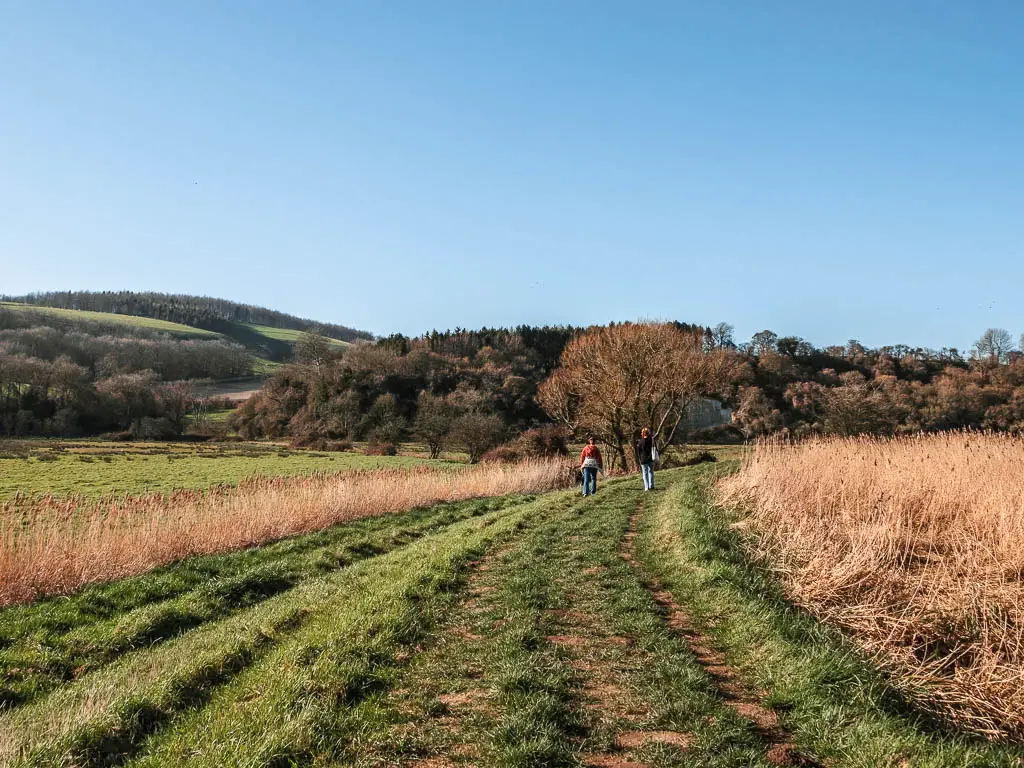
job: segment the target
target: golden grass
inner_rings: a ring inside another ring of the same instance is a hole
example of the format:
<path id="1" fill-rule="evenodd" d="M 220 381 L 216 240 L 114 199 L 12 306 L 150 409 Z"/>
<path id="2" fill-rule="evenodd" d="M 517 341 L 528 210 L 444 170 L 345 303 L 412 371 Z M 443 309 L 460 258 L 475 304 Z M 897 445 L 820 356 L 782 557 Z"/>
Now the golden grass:
<path id="1" fill-rule="evenodd" d="M 517 464 L 488 464 L 453 471 L 450 467 L 365 471 L 286 478 L 248 480 L 236 487 L 202 491 L 179 491 L 169 496 L 155 495 L 97 499 L 42 497 L 30 507 L 0 504 L 0 605 L 31 601 L 43 595 L 66 594 L 91 583 L 104 582 L 135 575 L 189 556 L 216 553 L 253 546 L 356 519 L 405 511 L 417 507 L 472 498 L 546 491 L 567 485 L 572 476 L 561 461 L 536 461 Z"/>
<path id="2" fill-rule="evenodd" d="M 748 453 L 738 474 L 722 482 L 721 499 L 746 509 L 768 562 L 778 569 L 791 597 L 820 617 L 842 628 L 891 674 L 895 683 L 918 703 L 968 729 L 999 739 L 1024 738 L 1024 441 L 1005 435 L 959 433 L 894 439 L 826 439 L 797 444 L 761 443 Z"/>

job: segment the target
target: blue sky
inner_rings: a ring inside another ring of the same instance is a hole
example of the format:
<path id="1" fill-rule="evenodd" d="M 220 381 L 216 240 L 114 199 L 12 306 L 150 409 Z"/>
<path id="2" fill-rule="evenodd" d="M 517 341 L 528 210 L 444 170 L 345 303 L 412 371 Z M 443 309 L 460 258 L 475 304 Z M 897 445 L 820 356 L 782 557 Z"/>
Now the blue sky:
<path id="1" fill-rule="evenodd" d="M 965 347 L 989 326 L 1024 332 L 1024 4 L 1018 2 L 846 1 L 499 2 L 495 0 L 289 3 L 0 0 L 0 293 L 56 289 L 146 289 L 222 296 L 382 333 L 523 323 L 593 323 L 649 317 L 735 324 L 740 340 L 765 327 L 824 345 L 846 341 Z"/>

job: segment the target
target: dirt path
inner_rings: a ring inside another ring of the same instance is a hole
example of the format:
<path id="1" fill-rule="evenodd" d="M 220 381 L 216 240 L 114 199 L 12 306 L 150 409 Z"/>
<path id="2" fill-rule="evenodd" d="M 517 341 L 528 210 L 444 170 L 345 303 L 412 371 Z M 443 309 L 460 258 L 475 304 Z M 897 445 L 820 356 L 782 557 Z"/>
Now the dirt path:
<path id="1" fill-rule="evenodd" d="M 553 512 L 472 564 L 462 599 L 409 661 L 407 675 L 382 704 L 391 722 L 380 748 L 366 753 L 359 766 L 530 768 L 642 768 L 815 765 L 801 757 L 771 711 L 740 684 L 739 677 L 664 590 L 645 581 L 635 553 L 638 493 L 624 484 L 592 499 L 577 501 Z"/>
<path id="2" fill-rule="evenodd" d="M 645 574 L 637 558 L 635 541 L 639 520 L 645 508 L 642 501 L 630 517 L 629 526 L 622 543 L 622 557 L 640 577 L 663 612 L 666 624 L 675 633 L 684 639 L 690 651 L 712 680 L 722 700 L 741 717 L 750 722 L 765 744 L 765 757 L 771 763 L 782 766 L 816 766 L 818 763 L 799 753 L 790 735 L 781 727 L 777 715 L 764 704 L 765 692 L 752 691 L 743 685 L 739 671 L 728 664 L 724 655 L 715 648 L 709 636 L 698 629 L 687 612 L 677 603 L 672 595 L 655 578 Z"/>

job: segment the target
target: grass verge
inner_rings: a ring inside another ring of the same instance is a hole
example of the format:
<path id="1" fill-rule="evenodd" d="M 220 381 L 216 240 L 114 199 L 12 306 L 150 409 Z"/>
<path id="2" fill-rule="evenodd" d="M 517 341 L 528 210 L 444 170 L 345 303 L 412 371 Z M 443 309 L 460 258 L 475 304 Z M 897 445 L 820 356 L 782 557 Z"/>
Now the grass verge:
<path id="1" fill-rule="evenodd" d="M 642 524 L 638 541 L 641 560 L 692 614 L 754 688 L 767 692 L 767 700 L 801 747 L 832 766 L 846 768 L 984 766 L 1019 766 L 1024 754 L 1020 749 L 992 744 L 950 732 L 908 706 L 839 633 L 788 604 L 777 581 L 747 554 L 753 550 L 729 513 L 713 505 L 709 492 L 712 483 L 737 467 L 734 462 L 721 465 L 684 470 L 684 481 L 673 484 Z"/>

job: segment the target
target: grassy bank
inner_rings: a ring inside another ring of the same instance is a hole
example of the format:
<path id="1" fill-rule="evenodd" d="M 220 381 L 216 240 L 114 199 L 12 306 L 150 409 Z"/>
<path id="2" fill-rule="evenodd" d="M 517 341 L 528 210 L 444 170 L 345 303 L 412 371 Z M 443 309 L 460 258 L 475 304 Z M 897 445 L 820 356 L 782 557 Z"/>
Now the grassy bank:
<path id="1" fill-rule="evenodd" d="M 366 456 L 358 452 L 331 453 L 311 451 L 264 443 L 126 443 L 80 440 L 25 439 L 21 440 L 0 440 L 0 501 L 22 494 L 35 495 L 43 494 L 99 496 L 112 493 L 118 494 L 169 493 L 181 489 L 203 489 L 221 485 L 235 485 L 249 476 L 282 477 L 343 470 L 411 467 L 426 464 L 425 458 L 408 455 L 389 457 Z"/>
<path id="2" fill-rule="evenodd" d="M 646 565 L 688 609 L 754 689 L 760 690 L 802 747 L 829 765 L 856 768 L 946 768 L 950 766 L 1018 766 L 1024 752 L 1014 747 L 1002 747 L 948 729 L 905 701 L 878 670 L 835 630 L 789 604 L 778 581 L 753 555 L 756 542 L 734 524 L 739 517 L 715 506 L 711 493 L 717 479 L 737 469 L 735 462 L 685 471 L 689 480 L 673 486 L 641 525 L 640 552 Z"/>

